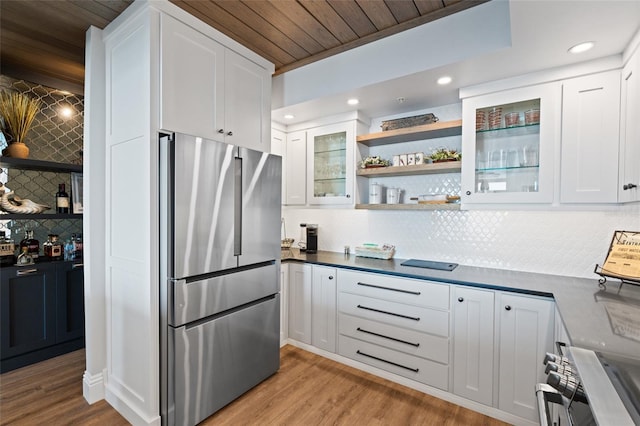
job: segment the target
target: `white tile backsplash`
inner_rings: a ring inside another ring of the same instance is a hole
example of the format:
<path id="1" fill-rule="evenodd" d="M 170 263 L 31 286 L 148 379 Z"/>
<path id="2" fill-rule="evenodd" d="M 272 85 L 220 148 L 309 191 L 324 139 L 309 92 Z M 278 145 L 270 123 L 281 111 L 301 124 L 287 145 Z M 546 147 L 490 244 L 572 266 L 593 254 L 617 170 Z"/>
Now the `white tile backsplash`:
<path id="1" fill-rule="evenodd" d="M 317 223 L 319 227 L 319 250 L 342 252 L 344 245 L 356 246 L 366 242 L 395 244 L 396 248 L 396 258 L 417 258 L 440 261 L 451 261 L 466 265 L 592 278 L 595 264 L 604 262 L 614 230 L 640 231 L 640 204 L 621 206 L 613 211 L 378 211 L 343 209 L 283 208 L 289 236 L 299 241 L 299 223 Z"/>

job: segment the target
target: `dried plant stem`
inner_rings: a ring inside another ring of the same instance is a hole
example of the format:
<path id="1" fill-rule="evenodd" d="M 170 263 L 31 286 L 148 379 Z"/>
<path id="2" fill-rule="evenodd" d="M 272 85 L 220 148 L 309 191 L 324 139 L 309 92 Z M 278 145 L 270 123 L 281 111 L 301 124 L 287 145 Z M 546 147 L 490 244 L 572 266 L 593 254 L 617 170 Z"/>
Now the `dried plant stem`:
<path id="1" fill-rule="evenodd" d="M 40 101 L 29 97 L 21 93 L 14 93 L 2 92 L 0 95 L 0 113 L 4 120 L 4 130 L 7 130 L 12 136 L 15 142 L 24 142 L 27 134 L 33 121 L 39 110 Z"/>

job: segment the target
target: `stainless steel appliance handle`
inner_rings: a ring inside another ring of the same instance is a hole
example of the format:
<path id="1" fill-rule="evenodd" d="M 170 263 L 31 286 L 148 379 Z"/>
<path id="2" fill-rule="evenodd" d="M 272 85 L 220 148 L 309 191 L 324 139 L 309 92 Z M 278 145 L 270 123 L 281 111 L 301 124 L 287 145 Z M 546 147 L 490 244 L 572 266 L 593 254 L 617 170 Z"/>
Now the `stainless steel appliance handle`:
<path id="1" fill-rule="evenodd" d="M 545 383 L 540 383 L 536 385 L 536 396 L 537 400 L 539 421 L 541 426 L 549 426 L 553 424 L 551 416 L 551 409 L 548 403 L 563 405 L 562 395 L 552 387 Z"/>
<path id="2" fill-rule="evenodd" d="M 238 256 L 242 254 L 242 210 L 243 206 L 242 193 L 243 193 L 242 182 L 243 165 L 242 158 L 236 157 L 234 160 L 234 168 L 235 166 L 234 175 L 235 180 L 234 189 L 234 255 Z"/>

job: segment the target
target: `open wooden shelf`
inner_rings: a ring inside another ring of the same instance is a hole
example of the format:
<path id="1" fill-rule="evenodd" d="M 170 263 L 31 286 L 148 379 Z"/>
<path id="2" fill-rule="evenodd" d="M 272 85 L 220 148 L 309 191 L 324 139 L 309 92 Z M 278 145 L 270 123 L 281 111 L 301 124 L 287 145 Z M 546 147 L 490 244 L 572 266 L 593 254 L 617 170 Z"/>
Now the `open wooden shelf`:
<path id="1" fill-rule="evenodd" d="M 438 122 L 430 124 L 380 132 L 362 135 L 356 137 L 356 142 L 361 143 L 367 146 L 375 146 L 419 140 L 459 135 L 462 133 L 462 120 L 455 120 L 444 122 Z"/>
<path id="2" fill-rule="evenodd" d="M 425 211 L 444 210 L 460 210 L 460 204 L 456 203 L 444 203 L 440 204 L 356 204 L 356 209 L 375 210 L 421 210 Z"/>
<path id="3" fill-rule="evenodd" d="M 456 173 L 461 171 L 461 161 L 454 161 L 452 162 L 445 162 L 417 165 L 400 166 L 392 167 L 394 166 L 387 167 L 358 169 L 356 173 L 357 176 L 368 177 L 403 176 L 448 173 Z"/>
<path id="4" fill-rule="evenodd" d="M 82 165 L 71 164 L 29 159 L 22 159 L 2 156 L 0 159 L 0 167 L 5 168 L 28 170 L 46 171 L 55 172 L 75 172 L 82 173 L 83 169 Z"/>

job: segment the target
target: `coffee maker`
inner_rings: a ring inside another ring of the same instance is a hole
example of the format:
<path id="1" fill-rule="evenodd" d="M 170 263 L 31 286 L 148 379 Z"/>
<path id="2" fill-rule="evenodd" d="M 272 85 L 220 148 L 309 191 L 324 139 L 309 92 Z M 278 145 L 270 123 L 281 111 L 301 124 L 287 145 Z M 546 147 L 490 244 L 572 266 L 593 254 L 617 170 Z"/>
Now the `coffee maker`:
<path id="1" fill-rule="evenodd" d="M 306 253 L 316 253 L 318 246 L 318 224 L 306 224 Z"/>

